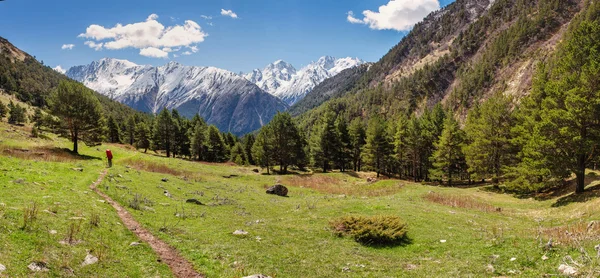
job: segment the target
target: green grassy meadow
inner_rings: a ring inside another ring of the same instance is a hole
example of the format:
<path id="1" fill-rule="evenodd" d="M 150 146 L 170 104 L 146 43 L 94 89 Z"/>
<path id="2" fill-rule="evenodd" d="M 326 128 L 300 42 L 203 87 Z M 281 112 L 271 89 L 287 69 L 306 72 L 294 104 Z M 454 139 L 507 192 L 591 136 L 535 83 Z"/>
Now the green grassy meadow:
<path id="1" fill-rule="evenodd" d="M 600 269 L 594 246 L 600 242 L 600 221 L 600 203 L 593 190 L 580 197 L 550 196 L 541 200 L 491 192 L 487 187 L 463 188 L 446 188 L 396 180 L 366 181 L 370 173 L 339 173 L 278 176 L 252 172 L 253 167 L 242 167 L 229 164 L 212 164 L 165 158 L 149 152 L 145 154 L 124 146 L 81 147 L 82 157 L 73 156 L 62 150 L 71 146 L 68 141 L 46 133 L 48 139 L 32 139 L 25 127 L 15 127 L 2 122 L 0 128 L 0 263 L 7 268 L 0 276 L 15 277 L 35 276 L 50 277 L 74 275 L 80 277 L 170 277 L 171 273 L 147 244 L 130 246 L 137 238 L 121 224 L 115 210 L 88 188 L 105 167 L 104 149 L 111 148 L 115 156 L 114 165 L 98 188 L 125 207 L 145 228 L 174 247 L 202 273 L 209 277 L 238 277 L 260 273 L 274 277 L 534 277 L 558 274 L 558 266 L 566 262 L 578 268 L 580 275 L 594 277 L 600 275 Z M 410 242 L 396 246 L 364 246 L 350 238 L 334 236 L 329 226 L 330 221 L 347 215 L 398 215 L 408 223 Z M 266 195 L 265 188 L 276 183 L 288 185 L 289 197 Z M 26 267 L 32 262 L 44 262 L 49 269 L 45 272 L 32 272 Z M 88 253 L 98 257 L 98 263 L 86 266 L 80 265 Z M 25 221 L 23 217 L 34 204 L 37 209 L 34 220 Z M 199 200 L 203 206 L 185 202 L 192 198 Z M 232 235 L 235 230 L 248 231 L 247 235 Z M 551 237 L 553 248 L 544 247 Z M 595 181 L 589 187 L 595 189 Z"/>

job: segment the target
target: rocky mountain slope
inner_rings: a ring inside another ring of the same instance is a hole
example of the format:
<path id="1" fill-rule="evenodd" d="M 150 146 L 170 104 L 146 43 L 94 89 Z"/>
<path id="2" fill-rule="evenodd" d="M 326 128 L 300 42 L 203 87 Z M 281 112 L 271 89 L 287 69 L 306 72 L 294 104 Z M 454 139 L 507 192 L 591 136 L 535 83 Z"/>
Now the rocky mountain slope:
<path id="1" fill-rule="evenodd" d="M 462 117 L 475 104 L 485 100 L 488 96 L 498 91 L 518 97 L 528 93 L 536 63 L 542 60 L 554 50 L 568 24 L 584 5 L 582 0 L 533 0 L 529 1 L 515 0 L 458 0 L 446 7 L 429 15 L 384 56 L 359 78 L 351 88 L 341 89 L 342 93 L 301 116 L 305 126 L 309 126 L 327 109 L 333 109 L 351 119 L 356 117 L 367 118 L 375 114 L 392 120 L 400 113 L 418 113 L 440 102 Z M 340 81 L 340 88 L 347 85 Z"/>
<path id="2" fill-rule="evenodd" d="M 228 71 L 212 67 L 197 67 L 185 66 L 174 62 L 158 67 L 137 65 L 126 60 L 108 59 L 103 59 L 87 65 L 72 67 L 66 72 L 67 76 L 83 83 L 91 89 L 138 110 L 151 113 L 156 113 L 163 109 L 176 109 L 184 116 L 191 117 L 197 113 L 209 123 L 217 126 L 221 131 L 233 133 L 239 135 L 253 131 L 268 123 L 275 114 L 288 108 L 286 104 L 262 90 L 257 86 L 240 76 Z"/>
<path id="3" fill-rule="evenodd" d="M 289 105 L 292 105 L 305 97 L 312 89 L 325 80 L 335 76 L 346 69 L 352 68 L 365 63 L 365 62 L 357 58 L 348 57 L 339 59 L 329 56 L 324 56 L 297 71 L 290 63 L 280 60 L 268 65 L 262 70 L 256 69 L 251 72 L 244 75 L 245 78 L 256 84 L 265 91 L 281 99 Z"/>

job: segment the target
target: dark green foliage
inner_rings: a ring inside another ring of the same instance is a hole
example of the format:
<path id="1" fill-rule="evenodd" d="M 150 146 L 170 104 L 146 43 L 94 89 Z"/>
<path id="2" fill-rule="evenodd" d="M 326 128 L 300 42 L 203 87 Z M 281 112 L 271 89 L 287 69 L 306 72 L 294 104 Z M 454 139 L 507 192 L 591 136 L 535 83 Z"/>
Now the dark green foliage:
<path id="1" fill-rule="evenodd" d="M 26 122 L 25 108 L 24 108 L 19 104 L 14 105 L 12 101 L 11 101 L 8 106 L 9 110 L 9 115 L 8 122 L 11 124 L 22 124 Z"/>
<path id="2" fill-rule="evenodd" d="M 335 161 L 341 146 L 340 138 L 336 124 L 336 115 L 332 112 L 326 112 L 319 124 L 315 125 L 311 133 L 311 160 L 313 166 L 322 168 L 323 172 L 327 172 L 331 167 L 331 163 Z"/>
<path id="3" fill-rule="evenodd" d="M 128 118 L 126 126 L 126 135 L 127 143 L 131 145 L 134 145 L 135 141 L 135 133 L 136 123 L 135 118 L 133 115 Z"/>
<path id="4" fill-rule="evenodd" d="M 168 109 L 163 109 L 159 114 L 156 119 L 154 123 L 153 134 L 152 146 L 153 150 L 163 150 L 166 152 L 166 156 L 170 157 L 173 150 L 174 138 L 175 132 L 177 127 Z"/>
<path id="5" fill-rule="evenodd" d="M 363 154 L 365 162 L 368 165 L 377 173 L 377 177 L 379 177 L 381 173 L 386 173 L 390 162 L 392 151 L 391 137 L 388 133 L 386 122 L 378 118 L 374 117 L 369 122 L 366 134 L 366 143 Z"/>
<path id="6" fill-rule="evenodd" d="M 240 142 L 238 142 L 231 148 L 231 152 L 230 161 L 233 162 L 238 165 L 243 165 L 247 164 L 247 160 L 245 152 L 244 147 Z"/>
<path id="7" fill-rule="evenodd" d="M 206 147 L 206 161 L 211 162 L 224 162 L 228 160 L 227 147 L 223 138 L 216 126 L 212 125 L 208 127 Z"/>
<path id="8" fill-rule="evenodd" d="M 338 169 L 343 172 L 348 168 L 351 162 L 352 158 L 352 150 L 351 139 L 349 131 L 347 122 L 343 118 L 339 117 L 336 122 L 337 133 L 339 138 L 339 144 L 338 149 L 336 153 L 335 162 Z"/>
<path id="9" fill-rule="evenodd" d="M 93 92 L 79 83 L 68 81 L 61 81 L 57 88 L 52 94 L 49 100 L 50 109 L 51 113 L 60 119 L 60 126 L 58 127 L 63 133 L 67 133 L 74 145 L 73 152 L 78 153 L 78 141 L 81 140 L 87 145 L 97 145 L 101 143 L 105 133 L 105 122 L 100 103 Z"/>
<path id="10" fill-rule="evenodd" d="M 330 226 L 331 226 L 335 235 L 342 236 L 349 236 L 353 238 L 359 243 L 367 245 L 391 245 L 407 243 L 409 241 L 407 236 L 408 226 L 399 216 L 374 216 L 370 217 L 358 216 L 347 216 L 330 222 Z"/>
<path id="11" fill-rule="evenodd" d="M 353 167 L 354 171 L 361 171 L 362 161 L 362 151 L 363 147 L 366 143 L 366 129 L 361 119 L 357 118 L 351 122 L 349 129 L 349 133 L 351 142 L 351 155 Z"/>
<path id="12" fill-rule="evenodd" d="M 8 112 L 8 108 L 7 107 L 1 100 L 0 103 L 0 121 L 6 116 Z"/>
<path id="13" fill-rule="evenodd" d="M 33 115 L 31 117 L 31 122 L 34 123 L 34 127 L 39 128 L 44 125 L 43 124 L 44 117 L 41 109 L 39 108 L 35 108 L 34 111 Z"/>
<path id="14" fill-rule="evenodd" d="M 518 116 L 521 124 L 515 129 L 517 136 L 516 141 L 522 144 L 520 155 L 522 161 L 513 174 L 518 178 L 512 183 L 522 189 L 536 190 L 552 181 L 565 179 L 575 172 L 577 182 L 576 193 L 583 193 L 585 186 L 585 168 L 591 166 L 598 154 L 600 135 L 600 85 L 599 81 L 600 71 L 600 20 L 596 16 L 594 20 L 584 20 L 572 26 L 566 40 L 560 46 L 549 68 L 540 66 L 531 95 L 522 104 Z M 598 4 L 594 4 L 590 9 L 599 14 Z"/>
<path id="15" fill-rule="evenodd" d="M 121 143 L 120 130 L 119 126 L 115 120 L 112 116 L 109 116 L 107 124 L 108 132 L 107 140 L 111 143 Z"/>
<path id="16" fill-rule="evenodd" d="M 253 157 L 252 152 L 252 148 L 255 142 L 255 136 L 252 134 L 248 134 L 243 137 L 242 141 L 244 148 L 245 154 L 249 165 L 256 165 L 256 163 Z"/>
<path id="17" fill-rule="evenodd" d="M 268 125 L 272 127 L 272 135 L 273 137 L 271 141 L 273 145 L 272 161 L 276 161 L 280 165 L 280 170 L 283 174 L 287 173 L 289 165 L 295 165 L 301 168 L 306 165 L 306 154 L 304 149 L 306 145 L 306 140 L 292 119 L 290 113 L 277 113 Z"/>
<path id="18" fill-rule="evenodd" d="M 274 152 L 273 133 L 272 126 L 267 125 L 261 128 L 256 138 L 255 142 L 252 148 L 252 155 L 257 165 L 263 168 L 266 168 L 269 175 L 270 169 L 273 165 L 274 161 L 272 160 L 274 156 Z"/>
<path id="19" fill-rule="evenodd" d="M 479 179 L 492 178 L 494 183 L 498 183 L 499 179 L 504 175 L 507 166 L 511 165 L 514 161 L 514 149 L 511 143 L 512 138 L 511 129 L 514 124 L 511 107 L 512 103 L 511 98 L 505 96 L 501 94 L 497 94 L 481 105 L 473 107 L 468 113 L 465 129 L 468 144 L 464 149 L 467 163 L 469 167 L 469 171 L 475 179 Z"/>
<path id="20" fill-rule="evenodd" d="M 197 160 L 201 160 L 205 158 L 206 140 L 206 136 L 207 128 L 205 122 L 202 120 L 197 120 L 195 124 L 191 133 L 192 137 L 191 138 L 191 152 L 192 158 Z"/>
<path id="21" fill-rule="evenodd" d="M 453 178 L 464 172 L 466 168 L 464 163 L 465 159 L 462 151 L 465 140 L 464 132 L 460 129 L 459 125 L 452 115 L 449 115 L 444 122 L 442 135 L 439 140 L 435 145 L 436 149 L 431 158 L 434 167 L 430 169 L 430 173 L 434 179 L 440 180 L 444 179 L 448 181 L 448 186 L 452 185 Z"/>
<path id="22" fill-rule="evenodd" d="M 144 149 L 145 153 L 150 146 L 150 145 L 152 136 L 150 128 L 147 123 L 143 122 L 139 122 L 135 127 L 135 139 L 134 146 L 138 149 Z"/>

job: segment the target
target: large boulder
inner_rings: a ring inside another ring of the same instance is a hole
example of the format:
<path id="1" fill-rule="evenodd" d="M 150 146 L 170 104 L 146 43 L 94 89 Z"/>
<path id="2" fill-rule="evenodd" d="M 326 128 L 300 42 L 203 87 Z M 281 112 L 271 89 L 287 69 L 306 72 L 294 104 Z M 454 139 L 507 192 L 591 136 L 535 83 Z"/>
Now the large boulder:
<path id="1" fill-rule="evenodd" d="M 267 189 L 266 192 L 268 194 L 272 194 L 285 197 L 288 193 L 288 189 L 284 186 L 280 184 L 277 184 Z"/>

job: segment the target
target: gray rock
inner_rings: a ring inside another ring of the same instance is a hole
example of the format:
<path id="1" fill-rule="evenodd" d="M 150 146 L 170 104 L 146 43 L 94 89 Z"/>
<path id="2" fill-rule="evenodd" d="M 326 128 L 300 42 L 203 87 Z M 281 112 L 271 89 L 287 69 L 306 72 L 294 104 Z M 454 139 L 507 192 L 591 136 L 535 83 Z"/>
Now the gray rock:
<path id="1" fill-rule="evenodd" d="M 169 198 L 172 198 L 172 195 L 166 190 L 164 190 L 164 195 Z"/>
<path id="2" fill-rule="evenodd" d="M 98 258 L 88 253 L 81 265 L 82 267 L 85 266 L 97 263 L 98 262 Z"/>
<path id="3" fill-rule="evenodd" d="M 45 272 L 49 271 L 49 270 L 46 263 L 42 262 L 33 262 L 29 264 L 28 267 L 31 271 L 38 272 Z"/>
<path id="4" fill-rule="evenodd" d="M 268 194 L 272 194 L 285 197 L 288 193 L 288 189 L 284 186 L 280 184 L 277 184 L 267 189 L 266 192 Z"/>
<path id="5" fill-rule="evenodd" d="M 162 178 L 161 181 L 164 182 L 168 182 L 168 179 L 166 178 Z"/>
<path id="6" fill-rule="evenodd" d="M 261 274 L 256 274 L 252 275 L 243 277 L 244 278 L 271 278 L 273 277 Z"/>
<path id="7" fill-rule="evenodd" d="M 190 203 L 198 205 L 204 205 L 203 203 L 196 199 L 188 199 L 187 198 L 186 203 Z"/>
<path id="8" fill-rule="evenodd" d="M 75 171 L 83 172 L 83 168 L 70 168 Z"/>
<path id="9" fill-rule="evenodd" d="M 138 242 L 133 242 L 129 245 L 132 246 L 137 246 L 141 244 Z"/>
<path id="10" fill-rule="evenodd" d="M 0 264 L 0 273 L 1 273 L 5 271 L 6 271 L 6 267 L 4 265 Z"/>
<path id="11" fill-rule="evenodd" d="M 241 230 L 237 230 L 233 232 L 233 235 L 247 235 L 248 233 L 247 231 Z"/>
<path id="12" fill-rule="evenodd" d="M 13 181 L 13 182 L 17 184 L 24 184 L 25 182 L 25 180 L 21 178 L 19 178 Z"/>
<path id="13" fill-rule="evenodd" d="M 563 275 L 569 276 L 573 276 L 577 275 L 577 269 L 571 266 L 565 264 L 561 264 L 558 269 L 559 273 Z"/>
<path id="14" fill-rule="evenodd" d="M 259 173 L 259 169 L 253 169 L 252 171 L 256 173 Z"/>

